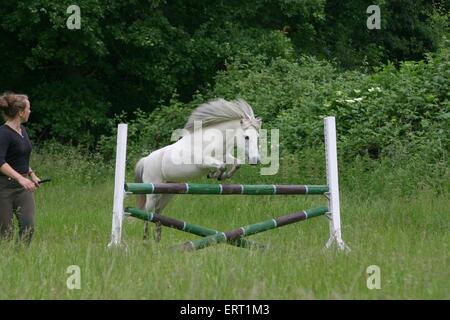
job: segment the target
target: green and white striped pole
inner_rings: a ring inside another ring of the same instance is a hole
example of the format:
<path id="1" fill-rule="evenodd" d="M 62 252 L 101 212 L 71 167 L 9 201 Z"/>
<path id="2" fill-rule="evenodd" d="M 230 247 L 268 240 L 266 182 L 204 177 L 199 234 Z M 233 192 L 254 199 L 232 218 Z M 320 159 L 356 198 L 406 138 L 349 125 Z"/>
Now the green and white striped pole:
<path id="1" fill-rule="evenodd" d="M 125 190 L 130 193 L 137 194 L 177 194 L 230 195 L 296 195 L 300 194 L 307 195 L 322 195 L 329 191 L 328 186 L 324 185 L 256 185 L 234 184 L 211 184 L 177 183 L 125 183 Z"/>

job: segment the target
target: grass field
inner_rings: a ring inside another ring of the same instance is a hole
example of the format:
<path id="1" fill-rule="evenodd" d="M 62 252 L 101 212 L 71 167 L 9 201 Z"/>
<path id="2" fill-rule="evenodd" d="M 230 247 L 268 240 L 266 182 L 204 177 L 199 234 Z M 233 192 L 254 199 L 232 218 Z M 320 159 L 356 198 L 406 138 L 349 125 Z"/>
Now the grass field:
<path id="1" fill-rule="evenodd" d="M 450 299 L 449 245 L 450 241 L 450 197 L 447 168 L 441 176 L 442 181 L 434 186 L 416 184 L 415 172 L 408 173 L 408 168 L 389 169 L 378 163 L 367 172 L 356 165 L 341 171 L 342 232 L 344 240 L 352 248 L 348 254 L 323 249 L 329 235 L 327 218 L 320 217 L 256 235 L 250 239 L 270 245 L 266 250 L 247 250 L 225 245 L 219 245 L 195 252 L 182 253 L 171 250 L 171 246 L 197 237 L 164 227 L 161 242 L 145 248 L 142 244 L 143 222 L 129 218 L 124 223 L 124 237 L 128 250 L 108 250 L 106 246 L 110 240 L 113 185 L 112 169 L 97 165 L 97 159 L 82 160 L 70 153 L 64 157 L 51 155 L 35 155 L 34 162 L 41 164 L 40 176 L 52 176 L 53 180 L 37 192 L 37 229 L 30 248 L 16 248 L 14 243 L 0 243 L 0 299 L 362 299 Z M 201 196 L 183 195 L 175 198 L 164 212 L 174 217 L 221 230 L 226 230 L 326 203 L 325 199 L 317 196 Z M 321 162 L 315 163 L 323 154 L 318 154 L 316 160 L 312 159 L 307 163 L 285 159 L 279 175 L 275 177 L 258 177 L 256 168 L 241 168 L 232 182 L 261 183 L 324 183 L 324 174 Z M 368 275 L 365 269 L 372 265 L 380 266 L 381 273 L 381 289 L 369 290 L 366 285 Z M 81 271 L 81 289 L 69 290 L 66 284 L 68 278 L 67 267 L 78 264 Z M 125 201 L 132 206 L 134 199 L 130 198 Z M 131 169 L 127 171 L 131 181 Z"/>

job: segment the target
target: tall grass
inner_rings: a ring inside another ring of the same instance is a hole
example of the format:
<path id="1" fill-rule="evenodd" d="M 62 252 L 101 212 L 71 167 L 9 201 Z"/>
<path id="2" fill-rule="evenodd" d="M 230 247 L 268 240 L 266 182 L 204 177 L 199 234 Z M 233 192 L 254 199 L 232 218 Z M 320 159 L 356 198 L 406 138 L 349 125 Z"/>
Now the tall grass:
<path id="1" fill-rule="evenodd" d="M 29 248 L 16 247 L 14 242 L 0 242 L 0 299 L 308 299 L 450 299 L 449 249 L 450 237 L 449 213 L 450 201 L 448 166 L 444 163 L 435 165 L 437 174 L 424 182 L 419 175 L 424 172 L 420 163 L 397 163 L 386 160 L 375 162 L 360 158 L 340 168 L 343 238 L 352 250 L 347 254 L 323 248 L 329 234 L 327 218 L 320 217 L 253 236 L 252 240 L 268 244 L 268 249 L 248 250 L 225 245 L 219 245 L 195 252 L 181 253 L 170 249 L 174 245 L 197 237 L 164 227 L 161 242 L 147 247 L 142 245 L 143 222 L 130 219 L 125 220 L 123 236 L 127 249 L 107 250 L 110 237 L 114 168 L 94 156 L 86 157 L 71 148 L 53 146 L 34 154 L 33 163 L 40 176 L 50 176 L 54 179 L 36 192 L 37 212 L 37 226 L 35 236 Z M 173 217 L 220 230 L 230 229 L 325 203 L 325 198 L 309 196 L 186 196 L 175 197 L 165 211 Z M 302 155 L 283 157 L 279 174 L 273 177 L 261 177 L 257 167 L 243 167 L 230 182 L 263 183 L 325 183 L 323 153 L 311 151 Z M 366 271 L 369 265 L 378 265 L 381 271 L 381 289 L 369 290 L 366 285 L 368 275 Z M 78 264 L 81 271 L 81 289 L 69 290 L 66 284 L 68 276 L 67 267 Z M 127 170 L 128 180 L 132 180 L 132 170 Z M 128 197 L 127 204 L 132 205 L 134 199 Z M 212 182 L 201 178 L 200 182 Z"/>

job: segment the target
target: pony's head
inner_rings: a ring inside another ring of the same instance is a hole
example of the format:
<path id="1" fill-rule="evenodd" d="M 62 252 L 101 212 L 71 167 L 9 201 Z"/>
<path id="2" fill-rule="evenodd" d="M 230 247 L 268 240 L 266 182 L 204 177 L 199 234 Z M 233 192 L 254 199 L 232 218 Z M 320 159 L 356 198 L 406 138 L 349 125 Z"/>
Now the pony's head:
<path id="1" fill-rule="evenodd" d="M 244 142 L 244 146 L 245 158 L 249 160 L 249 164 L 254 165 L 261 163 L 261 158 L 259 150 L 259 132 L 261 128 L 262 122 L 261 118 L 252 117 L 254 118 L 245 118 L 240 120 L 241 128 L 239 132 L 242 136 Z"/>
<path id="2" fill-rule="evenodd" d="M 237 129 L 236 134 L 238 141 L 238 149 L 244 149 L 246 159 L 248 159 L 250 164 L 258 164 L 260 161 L 259 145 L 258 140 L 262 122 L 260 118 L 255 117 L 252 107 L 245 101 L 241 99 L 229 101 L 220 98 L 215 100 L 205 103 L 197 107 L 190 116 L 184 128 L 190 132 L 194 131 L 196 121 L 200 121 L 203 127 L 213 127 L 225 122 L 239 123 L 232 129 Z"/>

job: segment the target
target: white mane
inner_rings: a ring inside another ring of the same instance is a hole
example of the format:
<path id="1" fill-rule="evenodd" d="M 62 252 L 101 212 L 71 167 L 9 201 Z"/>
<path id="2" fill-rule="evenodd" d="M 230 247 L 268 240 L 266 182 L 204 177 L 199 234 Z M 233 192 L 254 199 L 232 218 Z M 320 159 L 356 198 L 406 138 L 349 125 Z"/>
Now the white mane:
<path id="1" fill-rule="evenodd" d="M 185 129 L 192 131 L 194 130 L 194 121 L 202 121 L 202 127 L 208 126 L 231 120 L 237 120 L 242 119 L 247 121 L 254 125 L 259 126 L 260 122 L 260 119 L 256 118 L 250 105 L 245 101 L 240 99 L 232 101 L 228 101 L 220 98 L 200 105 L 193 111 L 185 125 Z"/>

